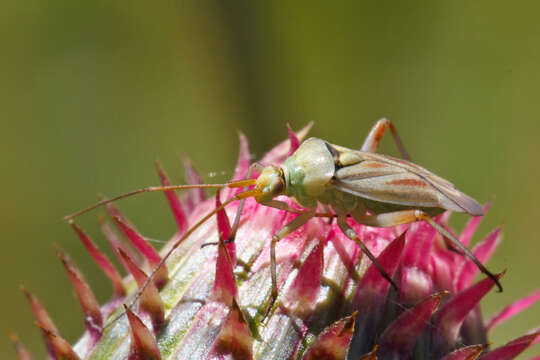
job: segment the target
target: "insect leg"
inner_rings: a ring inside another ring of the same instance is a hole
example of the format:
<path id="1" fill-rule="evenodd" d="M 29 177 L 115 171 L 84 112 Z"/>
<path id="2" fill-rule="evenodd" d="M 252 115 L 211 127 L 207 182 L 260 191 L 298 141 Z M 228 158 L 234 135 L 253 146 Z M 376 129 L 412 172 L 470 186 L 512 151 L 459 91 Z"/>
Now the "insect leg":
<path id="1" fill-rule="evenodd" d="M 243 198 L 240 202 L 236 212 L 232 227 L 229 236 L 224 242 L 228 244 L 234 240 L 239 227 L 241 216 L 243 212 L 243 209 L 245 205 L 246 198 Z M 258 163 L 254 163 L 249 166 L 247 174 L 246 179 L 251 179 L 252 173 L 254 169 L 260 173 L 263 166 Z M 201 249 L 202 248 L 209 246 L 219 245 L 219 242 L 208 242 L 210 243 L 205 243 L 201 245 Z M 244 192 L 248 190 L 248 186 L 245 186 L 242 190 Z"/>
<path id="2" fill-rule="evenodd" d="M 271 200 L 264 202 L 263 206 L 267 206 L 271 207 L 289 212 L 298 213 L 298 214 L 303 213 L 303 211 L 299 209 L 295 209 L 285 202 L 277 200 Z"/>
<path id="3" fill-rule="evenodd" d="M 328 205 L 324 204 L 323 203 L 323 208 L 325 213 L 330 214 L 331 212 L 330 207 Z M 334 220 L 334 217 L 329 217 L 327 221 L 330 226 Z"/>
<path id="4" fill-rule="evenodd" d="M 373 126 L 363 144 L 361 150 L 365 152 L 369 152 L 376 153 L 378 145 L 384 134 L 385 130 L 389 128 L 393 136 L 395 142 L 404 160 L 410 160 L 410 157 L 405 149 L 397 132 L 393 124 L 387 118 L 383 118 L 378 120 L 374 126 Z"/>
<path id="5" fill-rule="evenodd" d="M 427 221 L 430 225 L 442 235 L 447 238 L 469 258 L 477 266 L 479 270 L 493 280 L 499 289 L 499 292 L 502 292 L 502 287 L 497 277 L 492 273 L 475 257 L 473 253 L 458 240 L 447 230 L 442 226 L 437 223 L 429 216 L 420 210 L 404 210 L 395 212 L 373 215 L 361 215 L 355 214 L 355 220 L 366 225 L 378 227 L 386 227 L 409 223 L 421 220 Z"/>
<path id="6" fill-rule="evenodd" d="M 267 316 L 277 298 L 278 294 L 277 282 L 276 259 L 275 248 L 277 243 L 284 238 L 289 234 L 303 225 L 308 221 L 315 215 L 315 211 L 313 210 L 301 214 L 289 223 L 276 232 L 272 237 L 270 251 L 270 255 L 271 259 L 270 265 L 272 286 L 271 295 L 271 300 L 269 305 L 266 311 L 265 317 Z"/>
<path id="7" fill-rule="evenodd" d="M 397 290 L 399 290 L 397 286 L 390 276 L 384 269 L 380 264 L 377 259 L 366 246 L 359 238 L 355 231 L 351 228 L 347 222 L 347 217 L 343 214 L 338 214 L 337 221 L 338 225 L 343 233 L 350 239 L 354 241 L 360 248 L 365 255 L 369 258 L 379 271 L 384 278 Z"/>
<path id="8" fill-rule="evenodd" d="M 281 210 L 298 214 L 301 214 L 305 212 L 304 210 L 298 209 L 292 207 L 284 201 L 274 200 L 263 202 L 262 205 L 274 208 Z M 325 217 L 329 219 L 330 224 L 335 216 L 336 218 L 336 214 L 332 213 L 328 207 L 324 207 L 324 212 L 320 213 L 316 211 L 313 216 L 316 217 Z"/>
<path id="9" fill-rule="evenodd" d="M 226 240 L 228 241 L 233 241 L 235 237 L 239 226 L 240 220 L 242 214 L 246 199 L 245 198 L 240 201 L 234 220 L 229 237 L 230 238 Z M 260 173 L 262 165 L 256 162 L 249 166 L 246 178 L 251 180 L 253 169 Z M 242 191 L 247 191 L 249 186 L 245 186 Z"/>

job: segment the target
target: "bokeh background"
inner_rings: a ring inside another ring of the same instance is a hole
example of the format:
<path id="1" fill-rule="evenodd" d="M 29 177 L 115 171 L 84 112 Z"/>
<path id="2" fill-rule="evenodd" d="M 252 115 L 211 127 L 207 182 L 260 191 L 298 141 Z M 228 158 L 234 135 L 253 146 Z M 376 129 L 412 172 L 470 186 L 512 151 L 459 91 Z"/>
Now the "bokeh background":
<path id="1" fill-rule="evenodd" d="M 61 221 L 62 216 L 94 202 L 97 193 L 115 194 L 158 182 L 153 163 L 158 158 L 176 182 L 183 180 L 178 154 L 188 153 L 207 181 L 222 181 L 231 175 L 237 153 L 237 129 L 244 131 L 251 141 L 251 151 L 257 157 L 286 136 L 286 122 L 296 129 L 314 120 L 313 135 L 349 147 L 359 147 L 372 124 L 383 115 L 393 119 L 415 161 L 452 181 L 460 188 L 483 202 L 493 200 L 493 205 L 474 240 L 478 240 L 496 226 L 504 222 L 504 241 L 489 266 L 495 271 L 510 269 L 504 279 L 505 293 L 492 293 L 484 303 L 484 314 L 490 314 L 515 299 L 539 288 L 540 151 L 540 43 L 539 2 L 531 1 L 498 2 L 488 1 L 382 1 L 346 3 L 221 1 L 126 1 L 2 0 L 0 7 L 0 172 L 0 270 L 1 282 L 0 333 L 13 328 L 39 357 L 45 353 L 30 311 L 18 287 L 22 283 L 42 300 L 65 338 L 74 342 L 83 329 L 82 317 L 65 273 L 55 255 L 54 243 L 69 253 L 81 267 L 101 302 L 109 298 L 110 287 L 69 227 Z M 146 236 L 165 240 L 176 228 L 163 195 L 149 194 L 121 202 L 120 206 Z M 494 331 L 493 342 L 497 346 L 540 324 L 540 306 L 536 306 Z M 97 227 L 96 212 L 80 219 L 81 224 L 104 249 L 108 248 Z M 15 357 L 7 338 L 0 335 L 0 358 Z M 398 154 L 389 138 L 383 141 L 382 152 Z M 455 215 L 456 227 L 464 222 L 465 216 Z M 539 345 L 526 355 L 539 353 Z"/>

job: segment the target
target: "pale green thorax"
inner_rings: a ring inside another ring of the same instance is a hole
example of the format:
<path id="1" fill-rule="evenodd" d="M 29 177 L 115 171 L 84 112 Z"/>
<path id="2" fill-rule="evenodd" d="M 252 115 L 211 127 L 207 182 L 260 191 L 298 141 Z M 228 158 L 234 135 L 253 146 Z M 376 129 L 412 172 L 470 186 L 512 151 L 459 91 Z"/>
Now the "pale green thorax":
<path id="1" fill-rule="evenodd" d="M 286 195 L 294 198 L 302 205 L 309 208 L 315 208 L 319 197 L 325 193 L 334 174 L 335 170 L 335 166 L 333 157 L 326 145 L 325 141 L 315 138 L 310 138 L 303 143 L 290 157 L 286 159 L 282 166 L 283 171 L 286 182 Z"/>
<path id="2" fill-rule="evenodd" d="M 291 156 L 286 159 L 279 169 L 273 166 L 266 166 L 258 179 L 256 188 L 262 190 L 262 195 L 256 200 L 270 200 L 277 195 L 285 195 L 293 198 L 304 207 L 313 209 L 317 207 L 318 202 L 347 210 L 355 208 L 358 202 L 356 197 L 342 192 L 333 188 L 331 184 L 336 168 L 334 156 L 326 141 L 315 138 L 310 138 L 303 143 Z"/>

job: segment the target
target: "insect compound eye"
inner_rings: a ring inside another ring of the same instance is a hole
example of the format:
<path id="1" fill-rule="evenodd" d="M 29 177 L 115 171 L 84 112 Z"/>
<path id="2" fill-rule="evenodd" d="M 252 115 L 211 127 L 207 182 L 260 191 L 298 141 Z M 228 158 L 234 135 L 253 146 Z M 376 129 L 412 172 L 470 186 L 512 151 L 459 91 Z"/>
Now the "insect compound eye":
<path id="1" fill-rule="evenodd" d="M 275 197 L 276 196 L 281 195 L 283 191 L 285 186 L 283 181 L 281 177 L 280 176 L 276 176 L 276 174 L 273 174 L 271 178 L 269 180 L 266 187 L 264 188 L 263 192 L 269 196 Z"/>
<path id="2" fill-rule="evenodd" d="M 272 194 L 279 195 L 283 192 L 285 185 L 283 180 L 280 175 L 280 177 L 275 177 L 272 182 L 270 186 L 270 190 Z"/>
<path id="3" fill-rule="evenodd" d="M 285 183 L 282 175 L 279 169 L 273 166 L 269 166 L 264 169 L 259 177 L 258 177 L 255 188 L 260 193 L 256 197 L 257 201 L 262 202 L 260 201 L 270 200 L 279 195 L 281 195 L 285 187 Z"/>

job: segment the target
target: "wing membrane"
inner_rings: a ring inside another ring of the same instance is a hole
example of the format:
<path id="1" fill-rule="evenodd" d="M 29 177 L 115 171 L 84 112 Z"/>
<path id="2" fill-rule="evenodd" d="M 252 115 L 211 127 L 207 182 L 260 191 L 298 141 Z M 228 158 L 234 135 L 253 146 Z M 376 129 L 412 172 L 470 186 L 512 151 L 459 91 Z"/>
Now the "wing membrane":
<path id="1" fill-rule="evenodd" d="M 437 207 L 460 212 L 466 212 L 472 215 L 480 215 L 484 213 L 480 204 L 473 199 L 456 189 L 453 184 L 417 165 L 404 160 L 378 154 L 369 153 L 336 147 L 341 152 L 350 151 L 363 160 L 336 170 L 334 186 L 339 190 L 372 200 L 408 206 L 429 207 Z"/>

